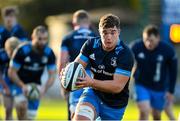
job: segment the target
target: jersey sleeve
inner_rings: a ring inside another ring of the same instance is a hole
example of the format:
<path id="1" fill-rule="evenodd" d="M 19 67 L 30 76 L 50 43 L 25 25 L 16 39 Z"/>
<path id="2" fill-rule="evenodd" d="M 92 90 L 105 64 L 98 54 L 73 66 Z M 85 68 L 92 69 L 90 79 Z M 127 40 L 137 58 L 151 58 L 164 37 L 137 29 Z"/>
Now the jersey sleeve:
<path id="1" fill-rule="evenodd" d="M 23 49 L 21 48 L 16 48 L 13 53 L 13 55 L 10 61 L 10 67 L 12 67 L 18 70 L 18 68 L 19 70 L 23 62 L 25 56 L 24 55 Z"/>
<path id="2" fill-rule="evenodd" d="M 119 56 L 117 64 L 117 68 L 115 70 L 115 74 L 118 74 L 130 77 L 131 76 L 131 72 L 134 62 L 133 56 L 131 51 L 128 49 L 129 50 L 125 52 Z"/>
<path id="3" fill-rule="evenodd" d="M 66 37 L 64 37 L 62 41 L 61 48 L 60 50 L 63 51 L 69 51 L 69 40 L 68 42 L 69 38 L 68 36 Z"/>
<path id="4" fill-rule="evenodd" d="M 175 86 L 177 78 L 178 62 L 177 56 L 175 50 L 171 47 L 168 52 L 169 52 L 169 54 L 168 58 L 169 56 L 168 60 L 169 72 L 168 70 L 169 74 L 169 92 L 173 94 L 175 89 Z"/>
<path id="5" fill-rule="evenodd" d="M 56 70 L 56 63 L 55 65 L 56 61 L 56 58 L 54 53 L 51 49 L 50 52 L 50 53 L 48 57 L 47 69 L 50 70 Z"/>
<path id="6" fill-rule="evenodd" d="M 79 55 L 79 58 L 83 61 L 87 63 L 89 62 L 89 57 L 90 53 L 92 50 L 92 44 L 91 40 L 87 40 L 82 47 Z"/>

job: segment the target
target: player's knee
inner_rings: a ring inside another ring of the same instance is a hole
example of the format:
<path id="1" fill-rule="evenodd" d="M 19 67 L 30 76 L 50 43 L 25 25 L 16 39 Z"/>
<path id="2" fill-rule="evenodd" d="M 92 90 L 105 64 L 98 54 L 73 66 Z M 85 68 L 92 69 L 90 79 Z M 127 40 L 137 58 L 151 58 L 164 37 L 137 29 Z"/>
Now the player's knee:
<path id="1" fill-rule="evenodd" d="M 91 121 L 95 119 L 95 111 L 94 111 L 92 106 L 86 105 L 79 105 L 76 110 L 75 113 L 74 117 L 73 118 L 74 121 L 83 120 L 91 120 Z"/>
<path id="2" fill-rule="evenodd" d="M 153 119 L 156 120 L 160 120 L 161 118 L 161 111 L 155 110 L 152 111 Z"/>
<path id="3" fill-rule="evenodd" d="M 149 114 L 151 110 L 149 103 L 150 102 L 140 102 L 139 104 L 138 102 L 138 107 L 140 111 L 141 114 Z"/>
<path id="4" fill-rule="evenodd" d="M 28 110 L 27 112 L 27 116 L 28 120 L 34 120 L 36 118 L 37 112 L 36 110 Z"/>

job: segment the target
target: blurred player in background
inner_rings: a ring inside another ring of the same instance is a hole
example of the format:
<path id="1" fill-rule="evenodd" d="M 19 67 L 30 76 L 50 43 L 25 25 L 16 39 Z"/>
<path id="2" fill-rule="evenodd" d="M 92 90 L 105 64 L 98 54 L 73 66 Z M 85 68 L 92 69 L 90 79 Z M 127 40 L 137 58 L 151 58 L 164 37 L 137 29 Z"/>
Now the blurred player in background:
<path id="1" fill-rule="evenodd" d="M 41 79 L 40 81 L 45 66 L 47 66 L 48 74 L 48 78 L 46 84 L 41 87 L 40 89 L 40 93 L 41 97 L 46 93 L 49 88 L 53 83 L 55 79 L 56 70 L 55 61 L 55 56 L 52 50 L 47 46 L 48 38 L 48 33 L 47 29 L 43 26 L 38 26 L 33 30 L 32 37 L 32 43 L 27 43 L 23 44 L 16 49 L 13 54 L 13 56 L 10 62 L 10 66 L 8 72 L 9 76 L 14 83 L 18 85 L 16 90 L 19 94 L 15 96 L 15 102 L 18 108 L 17 112 L 19 120 L 20 119 L 35 119 L 39 104 L 40 100 L 39 99 L 35 100 L 28 100 L 27 97 L 28 90 L 26 84 L 30 83 L 34 83 L 38 86 L 42 85 L 41 84 Z"/>
<path id="2" fill-rule="evenodd" d="M 95 35 L 90 29 L 90 26 L 91 24 L 89 15 L 87 11 L 83 10 L 78 10 L 73 14 L 73 18 L 72 23 L 74 27 L 74 29 L 72 32 L 65 36 L 62 42 L 61 48 L 59 68 L 59 74 L 61 70 L 61 69 L 65 67 L 67 63 L 74 61 L 75 59 L 78 55 L 82 46 L 85 42 L 87 40 L 96 36 Z M 81 95 L 83 91 L 83 89 L 81 89 L 76 91 L 68 93 L 69 92 L 65 92 L 65 90 L 61 90 L 61 92 L 65 93 L 62 95 L 67 99 L 68 105 L 68 118 L 70 121 L 71 114 L 73 115 L 76 106 Z M 90 72 L 90 70 L 89 65 L 86 69 L 89 74 Z M 61 89 L 63 89 L 62 87 Z"/>
<path id="3" fill-rule="evenodd" d="M 107 14 L 100 19 L 99 28 L 100 37 L 89 39 L 83 46 L 79 55 L 75 61 L 80 62 L 85 68 L 89 62 L 90 64 L 93 77 L 92 79 L 87 73 L 85 78 L 78 78 L 82 81 L 76 83 L 79 88 L 88 87 L 83 92 L 77 105 L 73 119 L 74 120 L 94 120 L 99 117 L 103 120 L 120 120 L 123 118 L 124 112 L 128 102 L 129 93 L 128 86 L 131 73 L 131 70 L 133 66 L 133 57 L 131 52 L 129 48 L 119 39 L 120 31 L 120 21 L 118 17 L 112 14 Z M 63 78 L 63 71 L 62 76 Z"/>
<path id="4" fill-rule="evenodd" d="M 5 109 L 6 120 L 11 120 L 13 119 L 12 114 L 13 107 L 14 101 L 14 95 L 15 95 L 13 91 L 14 86 L 15 86 L 10 80 L 8 76 L 8 71 L 9 61 L 15 48 L 20 44 L 20 40 L 18 38 L 14 37 L 10 37 L 10 38 L 6 40 L 5 45 L 5 51 L 4 49 L 0 49 L 0 67 L 1 65 L 0 77 L 1 83 L 3 87 L 3 96 L 4 102 L 3 100 Z"/>
<path id="5" fill-rule="evenodd" d="M 4 48 L 5 41 L 10 37 L 12 36 L 16 37 L 22 41 L 28 40 L 26 32 L 24 32 L 23 28 L 18 24 L 17 20 L 18 10 L 14 7 L 9 6 L 11 7 L 6 7 L 2 9 L 1 14 L 4 22 L 4 26 L 0 26 L 0 48 Z"/>
<path id="6" fill-rule="evenodd" d="M 165 104 L 173 101 L 174 97 L 174 95 L 173 97 L 175 87 L 177 72 L 177 59 L 175 51 L 171 46 L 164 42 L 160 40 L 160 36 L 158 28 L 154 25 L 148 25 L 143 31 L 142 38 L 143 36 L 142 40 L 137 41 L 132 45 L 132 49 L 134 53 L 136 61 L 136 67 L 134 75 L 135 81 L 136 94 L 137 98 L 137 102 L 140 113 L 139 119 L 142 120 L 148 120 L 151 110 L 152 108 L 152 113 L 154 120 L 160 120 L 161 118 L 161 113 L 164 108 Z M 167 75 L 169 75 L 169 79 L 167 79 Z M 167 84 L 167 80 L 168 82 L 169 80 L 168 85 Z"/>
<path id="7" fill-rule="evenodd" d="M 1 15 L 4 22 L 4 25 L 2 26 L 0 26 L 0 49 L 3 48 L 4 48 L 5 42 L 9 37 L 14 36 L 21 40 L 22 41 L 27 40 L 27 36 L 23 29 L 22 28 L 18 23 L 17 20 L 18 10 L 15 8 L 17 7 L 10 6 L 3 8 L 1 11 Z M 3 85 L 0 85 L 0 93 L 2 92 L 2 88 L 1 86 Z"/>

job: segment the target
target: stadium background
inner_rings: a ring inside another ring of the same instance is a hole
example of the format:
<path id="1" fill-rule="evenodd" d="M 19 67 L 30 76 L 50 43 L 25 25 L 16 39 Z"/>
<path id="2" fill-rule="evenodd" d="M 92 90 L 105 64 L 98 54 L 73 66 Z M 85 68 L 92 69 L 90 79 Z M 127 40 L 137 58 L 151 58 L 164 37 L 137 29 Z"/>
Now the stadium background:
<path id="1" fill-rule="evenodd" d="M 121 39 L 127 43 L 129 43 L 137 38 L 141 37 L 141 32 L 144 26 L 150 23 L 156 24 L 161 27 L 161 30 L 166 30 L 168 31 L 161 31 L 162 35 L 166 40 L 164 40 L 170 42 L 168 29 L 164 27 L 167 25 L 169 28 L 173 23 L 180 24 L 180 9 L 178 5 L 180 6 L 180 0 L 171 0 L 171 3 L 168 3 L 168 0 L 105 0 L 107 1 L 101 0 L 0 0 L 0 8 L 10 5 L 18 6 L 19 12 L 19 20 L 21 25 L 25 28 L 28 33 L 30 38 L 30 34 L 33 28 L 38 25 L 46 25 L 48 28 L 50 33 L 49 44 L 56 54 L 58 59 L 59 48 L 63 36 L 69 32 L 72 28 L 71 21 L 73 12 L 79 9 L 84 9 L 90 12 L 90 16 L 92 20 L 93 24 L 92 28 L 97 32 L 97 28 L 99 20 L 101 16 L 107 13 L 113 13 L 120 16 L 121 22 Z M 39 110 L 37 119 L 66 119 L 67 116 L 66 111 L 66 106 L 65 101 L 61 98 L 60 93 L 60 83 L 58 80 L 58 74 L 57 78 L 54 84 L 43 99 Z M 130 99 L 130 104 L 129 104 L 124 117 L 125 120 L 134 120 L 138 119 L 138 113 L 137 108 L 134 101 Z M 176 97 L 175 108 L 175 115 L 177 118 L 180 113 L 180 75 L 178 72 L 178 77 L 177 81 L 175 97 Z M 180 58 L 180 37 L 178 37 L 179 43 L 173 43 L 176 49 L 179 58 Z M 0 101 L 0 119 L 3 119 L 4 115 L 3 107 Z M 46 70 L 42 78 L 42 83 L 46 76 Z M 167 118 L 163 113 L 163 119 L 167 119 Z M 170 18 L 170 20 L 165 20 L 166 17 Z M 2 25 L 2 19 L 1 17 L 0 22 Z M 169 9 L 167 4 L 171 5 Z M 178 69 L 180 73 L 180 66 Z M 173 12 L 171 8 L 173 8 Z M 178 63 L 180 64 L 180 60 Z M 15 110 L 14 113 L 15 116 Z"/>

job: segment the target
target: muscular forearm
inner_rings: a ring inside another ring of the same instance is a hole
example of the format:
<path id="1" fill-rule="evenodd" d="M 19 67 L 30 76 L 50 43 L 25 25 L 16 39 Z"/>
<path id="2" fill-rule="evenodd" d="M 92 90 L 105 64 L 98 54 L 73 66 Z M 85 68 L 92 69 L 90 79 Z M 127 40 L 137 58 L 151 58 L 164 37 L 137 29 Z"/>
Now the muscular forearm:
<path id="1" fill-rule="evenodd" d="M 17 72 L 13 69 L 9 69 L 8 71 L 8 75 L 12 81 L 20 87 L 22 88 L 24 85 L 23 81 L 21 80 L 17 74 Z"/>
<path id="2" fill-rule="evenodd" d="M 56 72 L 54 71 L 55 72 L 50 72 L 49 75 L 47 82 L 45 85 L 45 93 L 53 84 L 56 76 Z"/>
<path id="3" fill-rule="evenodd" d="M 122 91 L 124 87 L 123 85 L 119 85 L 119 84 L 112 80 L 107 80 L 105 81 L 93 79 L 93 81 L 91 82 L 93 82 L 90 86 L 95 89 L 98 90 L 109 93 L 118 93 Z"/>
<path id="4" fill-rule="evenodd" d="M 169 91 L 172 95 L 174 93 L 176 81 L 177 79 L 177 72 L 178 68 L 177 70 L 178 65 L 177 62 L 178 64 L 177 59 L 174 59 L 169 65 L 169 74 L 170 78 L 169 87 Z"/>

